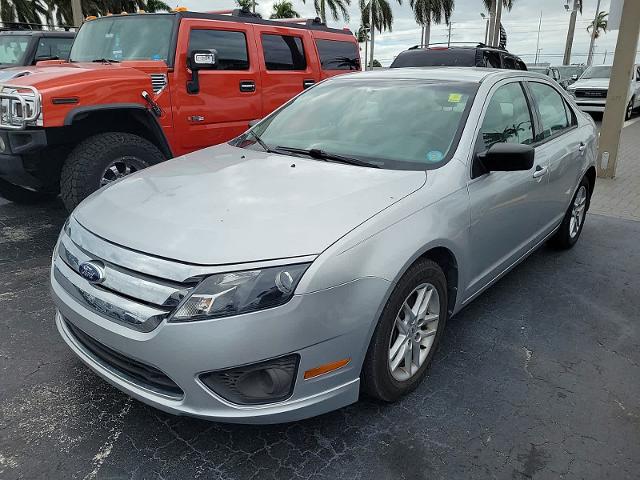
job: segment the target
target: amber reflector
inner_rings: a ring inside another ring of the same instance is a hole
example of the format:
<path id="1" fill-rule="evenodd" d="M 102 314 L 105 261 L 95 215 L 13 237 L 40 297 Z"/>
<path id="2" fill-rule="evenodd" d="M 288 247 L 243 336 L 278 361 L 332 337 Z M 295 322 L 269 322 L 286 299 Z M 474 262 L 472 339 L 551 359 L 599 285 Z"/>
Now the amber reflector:
<path id="1" fill-rule="evenodd" d="M 332 372 L 345 366 L 350 362 L 350 358 L 344 359 L 328 363 L 314 368 L 309 370 L 305 371 L 304 375 L 304 379 L 308 379 L 312 378 Z"/>

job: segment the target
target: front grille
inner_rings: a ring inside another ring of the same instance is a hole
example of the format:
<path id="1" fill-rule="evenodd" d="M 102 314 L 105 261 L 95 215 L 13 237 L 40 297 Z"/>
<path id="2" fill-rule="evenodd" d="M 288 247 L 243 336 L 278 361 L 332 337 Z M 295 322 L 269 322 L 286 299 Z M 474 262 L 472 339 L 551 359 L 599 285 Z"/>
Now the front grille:
<path id="1" fill-rule="evenodd" d="M 165 74 L 151 74 L 150 77 L 151 75 L 152 88 L 154 93 L 158 93 L 166 86 L 167 82 L 167 78 Z"/>
<path id="2" fill-rule="evenodd" d="M 67 235 L 63 235 L 57 247 L 57 257 L 54 264 L 54 276 L 62 288 L 77 301 L 90 310 L 103 317 L 142 332 L 149 332 L 170 316 L 173 311 L 194 287 L 197 281 L 178 281 L 164 279 L 120 265 L 92 253 L 76 243 Z M 86 263 L 99 265 L 104 273 L 104 278 L 98 283 L 88 283 L 80 273 L 80 266 Z M 123 250 L 111 245 L 108 253 L 118 259 Z M 140 265 L 144 266 L 146 258 L 140 256 Z"/>
<path id="3" fill-rule="evenodd" d="M 575 97 L 586 98 L 607 98 L 607 90 L 582 89 L 575 89 Z"/>
<path id="4" fill-rule="evenodd" d="M 68 329 L 76 341 L 102 365 L 117 372 L 121 376 L 133 383 L 137 384 L 147 389 L 167 396 L 176 397 L 182 397 L 184 393 L 181 388 L 159 369 L 130 358 L 102 344 L 81 330 L 70 322 L 65 320 L 65 324 Z"/>

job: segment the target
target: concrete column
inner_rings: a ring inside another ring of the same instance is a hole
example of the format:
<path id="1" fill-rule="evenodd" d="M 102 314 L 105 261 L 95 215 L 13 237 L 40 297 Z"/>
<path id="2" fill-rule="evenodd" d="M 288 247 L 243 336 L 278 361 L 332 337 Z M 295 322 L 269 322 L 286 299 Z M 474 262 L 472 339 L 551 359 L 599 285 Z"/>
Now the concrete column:
<path id="1" fill-rule="evenodd" d="M 621 22 L 616 46 L 610 83 L 608 91 L 606 106 L 600 135 L 598 161 L 598 177 L 613 178 L 615 174 L 621 131 L 623 127 L 625 111 L 628 103 L 627 98 L 634 65 L 640 30 L 640 1 L 634 0 L 626 0 L 623 6 Z"/>

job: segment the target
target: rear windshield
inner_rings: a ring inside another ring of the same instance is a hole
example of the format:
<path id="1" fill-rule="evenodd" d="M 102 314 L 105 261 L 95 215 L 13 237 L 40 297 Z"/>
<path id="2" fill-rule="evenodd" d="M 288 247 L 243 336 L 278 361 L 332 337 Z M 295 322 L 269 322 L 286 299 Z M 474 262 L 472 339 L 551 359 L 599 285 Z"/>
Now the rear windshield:
<path id="1" fill-rule="evenodd" d="M 455 49 L 446 48 L 440 49 L 422 49 L 410 50 L 400 53 L 389 68 L 414 67 L 441 66 L 476 66 L 476 50 L 472 48 L 464 49 L 459 48 Z"/>
<path id="2" fill-rule="evenodd" d="M 477 84 L 462 82 L 398 79 L 342 79 L 329 80 L 310 89 L 252 128 L 261 138 L 264 144 L 272 148 L 319 149 L 332 154 L 352 157 L 383 168 L 421 170 L 434 169 L 446 163 L 456 148 L 460 133 L 477 89 Z M 246 134 L 233 141 L 236 145 L 258 150 L 262 148 L 251 135 Z"/>

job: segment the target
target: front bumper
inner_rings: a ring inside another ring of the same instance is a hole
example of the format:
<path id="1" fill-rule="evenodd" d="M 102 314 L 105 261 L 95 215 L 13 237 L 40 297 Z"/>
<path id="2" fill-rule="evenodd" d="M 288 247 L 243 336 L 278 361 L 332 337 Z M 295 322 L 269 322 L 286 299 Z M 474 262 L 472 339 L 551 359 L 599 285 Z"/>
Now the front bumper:
<path id="1" fill-rule="evenodd" d="M 47 136 L 44 129 L 21 130 L 12 130 L 0 129 L 0 145 L 5 146 L 0 152 L 0 178 L 17 185 L 38 189 L 42 187 L 44 183 L 40 176 L 30 168 L 28 160 L 39 154 L 39 152 L 47 146 Z"/>
<path id="2" fill-rule="evenodd" d="M 232 317 L 186 323 L 163 322 L 150 332 L 139 331 L 113 321 L 83 304 L 70 294 L 54 273 L 59 257 L 53 263 L 51 278 L 52 294 L 57 305 L 56 324 L 63 339 L 84 362 L 108 382 L 135 398 L 166 412 L 225 422 L 250 423 L 276 423 L 293 421 L 321 414 L 350 404 L 358 400 L 360 372 L 372 330 L 390 285 L 386 280 L 368 277 L 325 290 L 295 296 L 286 304 L 279 307 Z M 206 387 L 199 378 L 201 373 L 250 364 L 292 353 L 300 357 L 292 395 L 283 402 L 252 406 L 233 404 Z M 99 359 L 77 339 L 69 323 L 101 344 L 134 360 L 158 369 L 179 386 L 182 395 L 169 395 L 153 390 L 129 377 L 115 366 Z M 345 367 L 328 374 L 309 379 L 304 378 L 304 371 L 344 358 L 352 359 Z M 72 279 L 75 285 L 87 290 L 93 287 L 79 276 Z"/>

